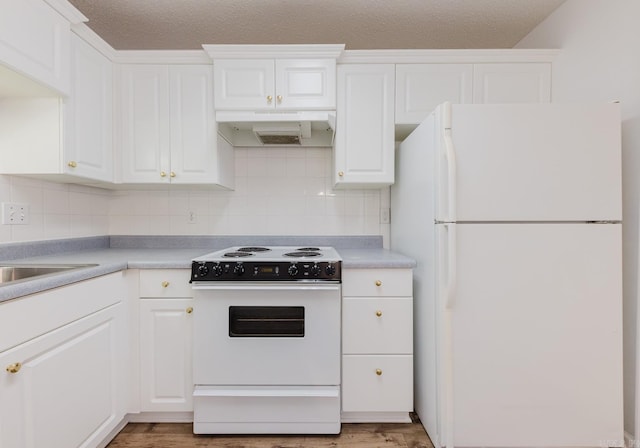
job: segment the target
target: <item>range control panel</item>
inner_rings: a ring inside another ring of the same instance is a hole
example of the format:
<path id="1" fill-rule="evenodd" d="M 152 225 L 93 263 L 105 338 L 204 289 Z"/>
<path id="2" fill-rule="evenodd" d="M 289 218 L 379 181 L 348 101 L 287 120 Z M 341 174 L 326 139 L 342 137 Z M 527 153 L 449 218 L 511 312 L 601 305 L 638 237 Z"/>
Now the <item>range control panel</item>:
<path id="1" fill-rule="evenodd" d="M 249 261 L 192 261 L 191 281 L 341 281 L 341 262 L 319 261 L 305 261 L 297 260 L 289 262 L 281 262 L 273 261 L 269 262 Z"/>

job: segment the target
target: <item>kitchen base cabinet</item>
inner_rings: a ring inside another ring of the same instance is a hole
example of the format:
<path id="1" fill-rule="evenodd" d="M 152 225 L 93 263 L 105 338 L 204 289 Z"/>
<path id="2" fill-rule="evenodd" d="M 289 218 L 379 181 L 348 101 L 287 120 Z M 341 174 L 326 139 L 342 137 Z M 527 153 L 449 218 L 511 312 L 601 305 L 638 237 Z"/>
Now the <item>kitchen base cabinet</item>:
<path id="1" fill-rule="evenodd" d="M 190 271 L 181 269 L 140 270 L 140 412 L 145 413 L 154 412 L 153 419 L 147 419 L 144 415 L 132 416 L 135 421 L 173 421 L 185 421 L 185 414 L 170 414 L 193 412 L 192 347 L 192 323 L 193 299 L 187 296 L 191 294 L 189 283 Z"/>
<path id="2" fill-rule="evenodd" d="M 410 422 L 409 413 L 413 411 L 413 326 L 412 271 L 408 269 L 343 269 L 342 330 L 342 422 Z"/>
<path id="3" fill-rule="evenodd" d="M 141 408 L 142 412 L 166 411 L 170 412 L 193 411 L 192 399 L 193 389 L 191 370 L 191 315 L 193 299 L 183 298 L 181 299 L 142 299 L 140 305 L 140 340 Z"/>
<path id="4" fill-rule="evenodd" d="M 100 446 L 113 430 L 120 426 L 125 415 L 124 385 L 127 380 L 123 361 L 126 348 L 126 321 L 124 304 L 119 301 L 95 312 L 39 335 L 35 332 L 22 342 L 0 353 L 0 395 L 2 402 L 0 409 L 0 448 L 28 447 L 39 448 L 86 448 Z M 33 314 L 34 307 L 27 301 L 68 299 L 66 304 L 72 309 L 75 301 L 89 301 L 87 296 L 106 296 L 111 293 L 118 294 L 121 283 L 115 276 L 105 276 L 10 302 L 2 305 L 2 313 L 8 313 L 14 322 L 27 322 L 34 318 L 42 322 L 38 325 L 55 326 L 57 317 L 49 314 Z M 102 302 L 102 297 L 96 297 L 96 302 Z"/>

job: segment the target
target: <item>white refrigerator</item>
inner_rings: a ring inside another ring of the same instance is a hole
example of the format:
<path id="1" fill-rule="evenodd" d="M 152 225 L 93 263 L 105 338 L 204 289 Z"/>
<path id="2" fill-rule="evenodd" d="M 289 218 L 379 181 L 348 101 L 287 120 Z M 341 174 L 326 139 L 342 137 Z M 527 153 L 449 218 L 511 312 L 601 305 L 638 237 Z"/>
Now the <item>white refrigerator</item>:
<path id="1" fill-rule="evenodd" d="M 391 248 L 417 259 L 414 277 L 415 410 L 436 447 L 591 447 L 623 446 L 622 335 L 621 152 L 620 115 L 618 104 L 581 105 L 539 104 L 503 105 L 452 105 L 445 102 L 422 123 L 397 149 L 396 182 L 391 189 Z"/>

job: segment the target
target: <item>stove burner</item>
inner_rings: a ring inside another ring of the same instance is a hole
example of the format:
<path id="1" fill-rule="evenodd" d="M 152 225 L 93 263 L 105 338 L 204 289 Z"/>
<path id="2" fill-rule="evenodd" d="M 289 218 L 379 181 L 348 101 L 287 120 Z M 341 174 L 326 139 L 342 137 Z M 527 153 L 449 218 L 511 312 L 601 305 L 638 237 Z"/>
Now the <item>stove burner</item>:
<path id="1" fill-rule="evenodd" d="M 237 249 L 238 252 L 261 252 L 270 251 L 271 249 L 263 247 L 242 247 Z"/>
<path id="2" fill-rule="evenodd" d="M 253 254 L 249 252 L 230 252 L 223 254 L 223 257 L 232 258 L 248 257 L 253 256 Z"/>
<path id="3" fill-rule="evenodd" d="M 300 251 L 306 252 L 311 251 L 312 251 L 316 252 L 321 250 L 320 248 L 316 247 L 305 247 L 303 248 L 299 248 L 295 250 Z"/>
<path id="4" fill-rule="evenodd" d="M 284 256 L 291 257 L 312 257 L 321 256 L 322 254 L 318 252 L 310 251 L 295 251 L 297 252 L 293 252 L 285 253 Z"/>

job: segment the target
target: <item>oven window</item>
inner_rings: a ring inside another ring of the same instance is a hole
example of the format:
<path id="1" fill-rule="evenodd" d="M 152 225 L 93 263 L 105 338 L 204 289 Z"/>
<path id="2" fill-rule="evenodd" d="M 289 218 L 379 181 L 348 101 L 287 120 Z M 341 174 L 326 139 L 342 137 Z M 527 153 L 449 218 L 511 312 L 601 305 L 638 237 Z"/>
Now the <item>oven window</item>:
<path id="1" fill-rule="evenodd" d="M 229 306 L 229 337 L 304 337 L 304 307 L 298 306 L 281 307 L 279 306 Z"/>

